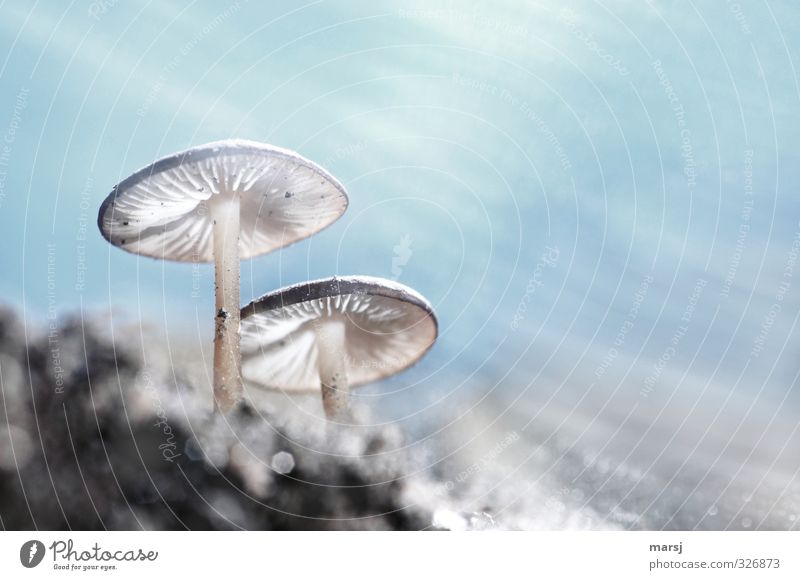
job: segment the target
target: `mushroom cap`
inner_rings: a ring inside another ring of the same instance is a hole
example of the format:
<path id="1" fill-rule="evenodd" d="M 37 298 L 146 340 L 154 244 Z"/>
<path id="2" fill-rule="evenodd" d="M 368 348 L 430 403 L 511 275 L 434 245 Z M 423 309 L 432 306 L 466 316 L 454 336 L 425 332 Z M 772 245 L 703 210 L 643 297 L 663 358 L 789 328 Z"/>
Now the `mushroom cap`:
<path id="1" fill-rule="evenodd" d="M 240 258 L 246 259 L 272 251 L 314 234 L 339 218 L 347 208 L 348 200 L 344 187 L 321 167 L 292 151 L 253 141 L 233 139 L 205 144 L 165 157 L 138 171 L 117 185 L 101 205 L 97 225 L 107 241 L 130 252 L 161 259 L 188 262 L 213 262 L 213 230 L 209 199 L 223 190 L 240 194 Z"/>
<path id="2" fill-rule="evenodd" d="M 297 392 L 320 390 L 320 380 L 317 368 L 317 349 L 314 326 L 335 318 L 345 323 L 345 357 L 349 385 L 353 387 L 391 376 L 414 364 L 431 348 L 438 334 L 438 323 L 430 303 L 415 291 L 401 284 L 385 279 L 363 276 L 337 277 L 301 283 L 271 292 L 253 301 L 241 310 L 241 333 L 242 377 L 246 385 Z"/>

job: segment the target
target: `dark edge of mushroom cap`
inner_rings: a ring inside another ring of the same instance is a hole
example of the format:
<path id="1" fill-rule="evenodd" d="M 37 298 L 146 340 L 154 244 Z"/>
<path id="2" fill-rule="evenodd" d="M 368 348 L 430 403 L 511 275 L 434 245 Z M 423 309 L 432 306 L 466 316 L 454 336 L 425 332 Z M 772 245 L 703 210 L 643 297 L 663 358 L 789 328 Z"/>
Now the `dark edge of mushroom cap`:
<path id="1" fill-rule="evenodd" d="M 178 167 L 188 160 L 199 161 L 220 155 L 220 150 L 227 148 L 235 148 L 242 154 L 267 152 L 275 156 L 298 161 L 330 182 L 338 189 L 344 200 L 344 214 L 349 206 L 349 197 L 341 182 L 320 166 L 292 150 L 244 139 L 230 139 L 207 143 L 166 156 L 140 169 L 113 187 L 111 192 L 102 203 L 98 213 L 97 224 L 103 238 L 112 245 L 134 254 L 154 259 L 161 259 L 147 254 L 140 254 L 125 247 L 114 243 L 103 227 L 103 219 L 110 205 L 114 203 L 118 195 L 140 182 L 156 174 Z M 336 220 L 320 228 L 317 233 L 331 226 Z M 285 246 L 291 245 L 307 238 L 298 238 Z M 249 257 L 254 257 L 270 252 L 264 252 Z"/>
<path id="2" fill-rule="evenodd" d="M 402 284 L 383 278 L 368 276 L 335 276 L 330 278 L 319 279 L 295 284 L 273 291 L 255 299 L 241 309 L 240 316 L 243 323 L 249 316 L 317 299 L 352 294 L 381 296 L 409 303 L 423 310 L 433 322 L 434 331 L 433 339 L 427 347 L 419 352 L 416 357 L 405 365 L 396 369 L 391 375 L 397 374 L 413 366 L 427 354 L 435 344 L 439 334 L 439 326 L 438 319 L 430 302 L 413 289 Z M 351 383 L 351 387 L 355 387 L 392 376 L 388 375 L 371 381 Z"/>
<path id="3" fill-rule="evenodd" d="M 241 318 L 260 313 L 312 300 L 350 294 L 359 295 L 377 295 L 410 303 L 427 312 L 434 322 L 438 337 L 438 321 L 432 306 L 423 296 L 407 286 L 382 278 L 367 276 L 335 276 L 333 277 L 304 282 L 292 285 L 267 293 L 255 299 L 241 309 Z"/>

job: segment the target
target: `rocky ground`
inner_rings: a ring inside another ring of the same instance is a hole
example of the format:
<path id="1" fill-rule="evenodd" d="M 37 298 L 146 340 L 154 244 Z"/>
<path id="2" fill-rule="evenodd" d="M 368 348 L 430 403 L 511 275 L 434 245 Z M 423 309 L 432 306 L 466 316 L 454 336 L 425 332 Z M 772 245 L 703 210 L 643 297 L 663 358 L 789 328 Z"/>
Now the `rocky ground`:
<path id="1" fill-rule="evenodd" d="M 53 341 L 46 331 L 25 341 L 22 323 L 8 309 L 0 314 L 0 373 L 3 397 L 0 401 L 0 523 L 6 529 L 422 529 L 432 524 L 429 509 L 407 505 L 409 458 L 400 453 L 381 453 L 387 444 L 396 445 L 397 431 L 391 428 L 348 430 L 329 427 L 318 421 L 280 422 L 276 417 L 246 405 L 226 417 L 212 414 L 208 398 L 191 386 L 192 380 L 154 350 L 148 353 L 126 345 L 142 343 L 129 337 L 113 337 L 98 324 L 86 324 L 77 319 L 62 323 Z"/>

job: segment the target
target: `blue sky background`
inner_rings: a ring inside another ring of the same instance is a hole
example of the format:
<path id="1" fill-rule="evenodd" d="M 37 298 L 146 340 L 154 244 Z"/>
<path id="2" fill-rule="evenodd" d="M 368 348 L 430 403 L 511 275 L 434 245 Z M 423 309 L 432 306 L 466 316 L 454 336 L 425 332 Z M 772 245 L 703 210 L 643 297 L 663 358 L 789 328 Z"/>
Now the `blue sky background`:
<path id="1" fill-rule="evenodd" d="M 727 452 L 724 441 L 751 442 L 757 453 L 735 455 L 736 466 L 776 460 L 788 483 L 797 475 L 797 325 L 800 267 L 791 264 L 800 230 L 798 35 L 800 11 L 792 2 L 516 2 L 351 2 L 21 2 L 11 0 L 0 7 L 0 137 L 6 145 L 0 206 L 0 297 L 23 312 L 31 333 L 44 324 L 51 299 L 60 317 L 81 310 L 147 323 L 183 350 L 211 346 L 212 269 L 152 261 L 111 248 L 96 231 L 97 208 L 115 182 L 164 154 L 212 140 L 239 136 L 291 148 L 320 163 L 342 180 L 350 193 L 350 210 L 331 228 L 284 251 L 243 263 L 242 302 L 283 285 L 335 274 L 365 274 L 395 278 L 427 295 L 439 314 L 442 334 L 431 356 L 406 374 L 362 391 L 382 414 L 438 430 L 441 415 L 486 426 L 524 425 L 533 418 L 556 433 L 575 427 L 575 441 L 597 446 L 596 435 L 632 434 L 620 441 L 621 453 L 641 453 L 634 444 L 677 432 L 715 457 Z M 48 244 L 53 244 L 54 287 L 48 288 Z M 692 304 L 690 319 L 676 346 L 671 342 Z M 644 280 L 647 295 L 636 299 Z"/>

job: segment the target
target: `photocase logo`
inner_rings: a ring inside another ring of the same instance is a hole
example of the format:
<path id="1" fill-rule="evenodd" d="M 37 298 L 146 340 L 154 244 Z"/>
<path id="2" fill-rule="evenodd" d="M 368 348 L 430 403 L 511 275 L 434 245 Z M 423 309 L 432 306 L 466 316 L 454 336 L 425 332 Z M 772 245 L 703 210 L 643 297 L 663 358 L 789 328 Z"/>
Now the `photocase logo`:
<path id="1" fill-rule="evenodd" d="M 43 543 L 37 540 L 30 540 L 23 544 L 20 550 L 20 560 L 22 565 L 27 568 L 33 568 L 40 564 L 45 555 L 45 547 Z"/>

